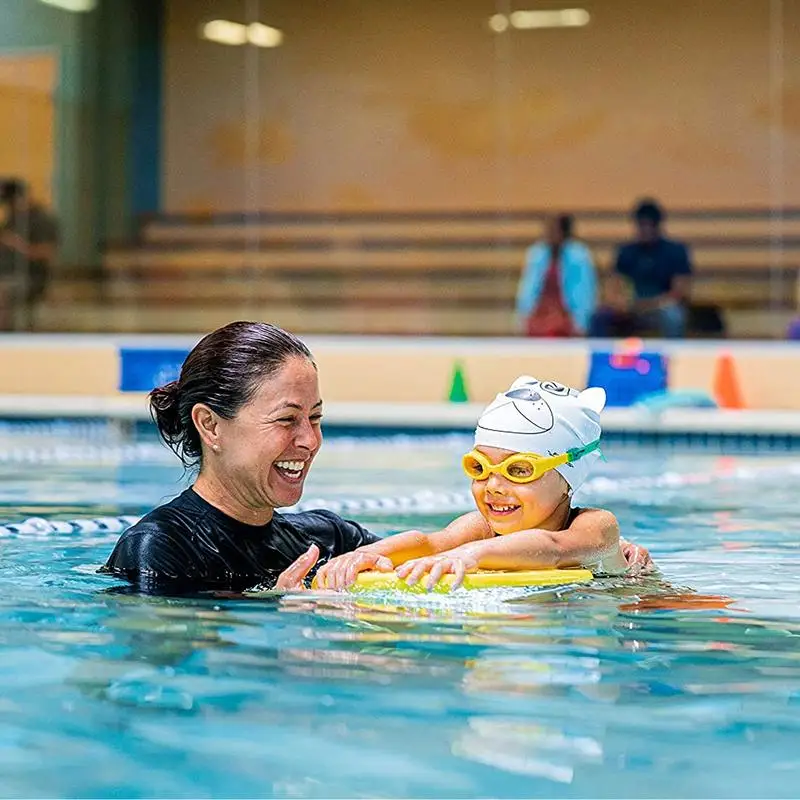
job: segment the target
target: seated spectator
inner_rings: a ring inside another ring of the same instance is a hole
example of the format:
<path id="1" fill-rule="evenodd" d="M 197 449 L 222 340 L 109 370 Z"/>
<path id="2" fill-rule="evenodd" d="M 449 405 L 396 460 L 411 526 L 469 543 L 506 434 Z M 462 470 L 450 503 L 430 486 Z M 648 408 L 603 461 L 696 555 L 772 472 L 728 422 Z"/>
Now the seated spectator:
<path id="1" fill-rule="evenodd" d="M 637 230 L 637 239 L 620 247 L 617 254 L 615 272 L 630 281 L 633 291 L 631 310 L 635 316 L 639 333 L 644 335 L 650 333 L 666 338 L 680 338 L 686 335 L 687 307 L 692 269 L 688 249 L 683 243 L 665 238 L 662 229 L 664 213 L 660 205 L 651 199 L 638 203 L 633 215 Z M 592 335 L 602 335 L 599 326 L 602 321 L 596 316 L 592 326 Z"/>
<path id="2" fill-rule="evenodd" d="M 0 226 L 0 328 L 8 329 L 16 319 L 18 327 L 32 328 L 35 306 L 45 293 L 51 265 L 55 256 L 58 234 L 56 221 L 42 206 L 32 201 L 24 183 L 18 180 L 11 180 L 0 184 L 0 206 L 5 214 Z"/>
<path id="3" fill-rule="evenodd" d="M 584 335 L 596 306 L 597 283 L 595 269 L 591 254 L 585 245 L 573 238 L 573 218 L 568 215 L 558 215 L 547 220 L 545 240 L 535 244 L 527 251 L 525 263 L 517 291 L 516 312 L 522 329 L 528 336 L 543 337 L 567 337 Z"/>
<path id="4" fill-rule="evenodd" d="M 727 337 L 727 330 L 724 316 L 720 306 L 712 303 L 690 303 L 687 309 L 687 328 L 690 335 L 696 338 L 717 339 Z"/>
<path id="5" fill-rule="evenodd" d="M 592 316 L 590 336 L 604 338 L 626 338 L 638 335 L 639 330 L 637 318 L 632 309 L 632 300 L 630 286 L 620 275 L 612 274 L 603 282 L 602 303 L 599 310 Z"/>

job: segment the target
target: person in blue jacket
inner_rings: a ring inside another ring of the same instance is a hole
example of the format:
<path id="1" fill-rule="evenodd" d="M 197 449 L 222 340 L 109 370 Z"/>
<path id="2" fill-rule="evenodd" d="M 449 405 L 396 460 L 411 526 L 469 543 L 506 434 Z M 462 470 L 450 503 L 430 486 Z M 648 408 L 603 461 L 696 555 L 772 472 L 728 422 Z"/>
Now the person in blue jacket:
<path id="1" fill-rule="evenodd" d="M 564 337 L 581 336 L 586 333 L 597 303 L 597 279 L 594 262 L 588 247 L 574 238 L 574 221 L 571 215 L 562 214 L 550 218 L 547 223 L 545 239 L 528 248 L 516 298 L 516 313 L 522 329 L 530 337 Z"/>

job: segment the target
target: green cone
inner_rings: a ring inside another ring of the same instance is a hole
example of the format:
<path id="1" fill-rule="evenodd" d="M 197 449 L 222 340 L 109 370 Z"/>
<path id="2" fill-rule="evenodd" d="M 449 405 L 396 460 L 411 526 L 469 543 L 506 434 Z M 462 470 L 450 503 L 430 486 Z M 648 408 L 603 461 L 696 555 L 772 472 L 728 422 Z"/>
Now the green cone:
<path id="1" fill-rule="evenodd" d="M 449 402 L 468 402 L 468 396 L 465 378 L 463 368 L 460 362 L 455 362 L 449 395 Z"/>

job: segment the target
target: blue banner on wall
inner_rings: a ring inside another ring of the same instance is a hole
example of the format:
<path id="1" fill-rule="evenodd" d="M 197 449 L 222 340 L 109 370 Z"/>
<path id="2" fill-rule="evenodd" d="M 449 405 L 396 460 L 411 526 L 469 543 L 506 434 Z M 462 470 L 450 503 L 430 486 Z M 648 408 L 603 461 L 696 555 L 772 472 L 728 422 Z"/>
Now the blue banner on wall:
<path id="1" fill-rule="evenodd" d="M 169 349 L 119 348 L 120 370 L 119 389 L 123 392 L 148 392 L 156 387 L 178 379 L 181 367 L 189 352 L 189 349 Z"/>
<path id="2" fill-rule="evenodd" d="M 668 367 L 666 357 L 656 352 L 593 352 L 591 359 L 590 370 L 587 385 L 601 387 L 606 390 L 608 407 L 623 407 L 632 405 L 645 396 L 666 391 L 668 387 Z"/>

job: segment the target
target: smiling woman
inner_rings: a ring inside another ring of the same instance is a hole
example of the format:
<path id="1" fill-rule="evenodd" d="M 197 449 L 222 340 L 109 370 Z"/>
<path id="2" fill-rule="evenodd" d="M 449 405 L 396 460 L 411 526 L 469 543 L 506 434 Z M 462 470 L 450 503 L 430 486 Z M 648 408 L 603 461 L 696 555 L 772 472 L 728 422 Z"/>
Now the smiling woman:
<path id="1" fill-rule="evenodd" d="M 379 539 L 356 523 L 324 510 L 288 515 L 277 515 L 274 510 L 299 502 L 307 473 L 320 447 L 322 408 L 316 366 L 307 347 L 296 337 L 276 327 L 262 323 L 236 322 L 217 330 L 200 341 L 185 360 L 178 380 L 155 389 L 150 396 L 151 411 L 162 437 L 188 469 L 200 465 L 195 484 L 169 503 L 155 509 L 123 534 L 102 571 L 127 579 L 141 592 L 182 593 L 210 590 L 239 591 L 261 584 L 298 585 L 321 556 L 325 560 Z"/>

